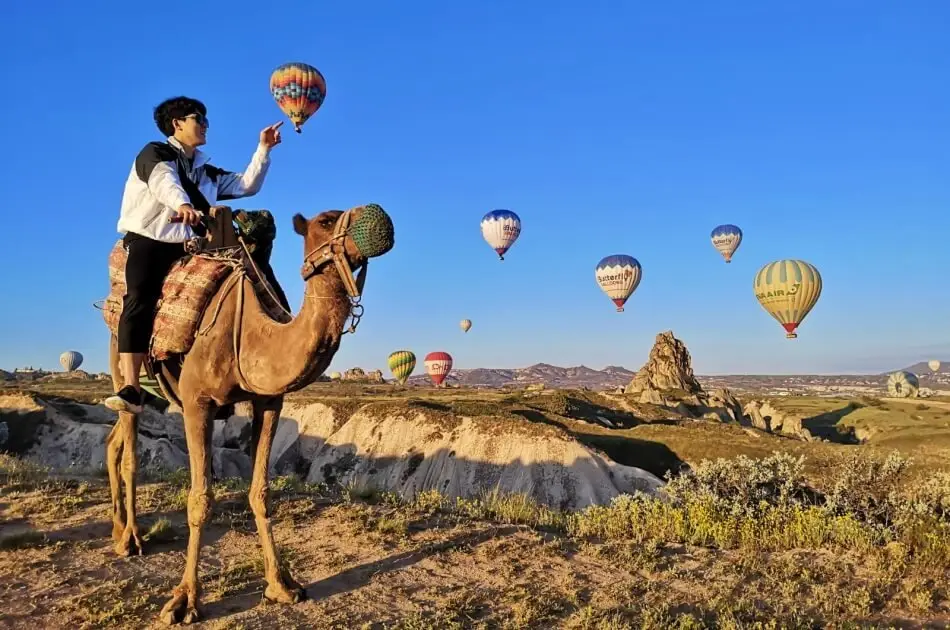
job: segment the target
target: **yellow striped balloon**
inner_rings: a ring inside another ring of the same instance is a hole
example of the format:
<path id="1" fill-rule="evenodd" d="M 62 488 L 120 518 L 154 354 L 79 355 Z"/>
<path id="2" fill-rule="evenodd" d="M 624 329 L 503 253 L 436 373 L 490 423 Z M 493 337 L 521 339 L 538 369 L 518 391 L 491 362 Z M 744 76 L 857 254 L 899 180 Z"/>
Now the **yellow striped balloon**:
<path id="1" fill-rule="evenodd" d="M 416 357 L 413 352 L 406 350 L 399 350 L 390 354 L 388 358 L 388 366 L 399 384 L 404 384 L 414 370 L 416 363 Z"/>
<path id="2" fill-rule="evenodd" d="M 754 291 L 757 299 L 764 309 L 778 321 L 786 330 L 788 339 L 797 337 L 795 330 L 815 305 L 822 291 L 822 279 L 817 268 L 802 260 L 789 259 L 776 261 L 767 264 L 759 270 L 754 279 Z"/>

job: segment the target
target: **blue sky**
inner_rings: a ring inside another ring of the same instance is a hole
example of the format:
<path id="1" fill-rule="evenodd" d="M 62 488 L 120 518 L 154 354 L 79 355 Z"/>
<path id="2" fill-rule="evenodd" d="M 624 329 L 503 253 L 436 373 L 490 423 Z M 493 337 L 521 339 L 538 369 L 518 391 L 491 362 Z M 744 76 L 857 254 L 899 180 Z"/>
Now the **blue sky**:
<path id="1" fill-rule="evenodd" d="M 346 336 L 331 368 L 383 368 L 389 351 L 409 347 L 421 358 L 432 349 L 451 352 L 457 367 L 517 367 L 538 363 L 641 366 L 657 332 L 670 329 L 688 344 L 698 373 L 860 372 L 890 369 L 933 356 L 950 361 L 950 296 L 946 280 L 950 153 L 950 4 L 943 0 L 758 2 L 492 2 L 247 3 L 223 2 L 184 4 L 158 12 L 148 4 L 16 3 L 6 11 L 0 70 L 4 126 L 4 272 L 0 277 L 0 365 L 57 368 L 60 351 L 74 348 L 85 356 L 84 370 L 107 370 L 108 331 L 93 303 L 108 293 L 107 256 L 113 241 L 124 179 L 140 146 L 160 137 L 151 120 L 152 107 L 168 96 L 186 94 L 205 101 L 212 121 L 207 149 L 216 165 L 243 170 L 262 127 L 285 118 L 267 92 L 270 71 L 283 62 L 300 59 L 319 67 L 328 81 L 327 101 L 299 136 L 287 124 L 262 192 L 234 207 L 269 208 L 279 219 L 273 264 L 295 309 L 302 303 L 301 246 L 290 217 L 377 201 L 394 217 L 397 242 L 393 252 L 371 264 L 360 331 Z M 755 300 L 751 282 L 758 267 L 778 258 L 802 258 L 818 266 L 824 278 L 824 294 L 792 342 Z M 643 265 L 643 281 L 620 314 L 594 282 L 594 265 L 612 252 L 634 255 Z M 482 239 L 478 220 L 492 208 L 511 208 L 521 216 L 524 232 L 502 263 Z M 709 241 L 710 230 L 720 222 L 740 225 L 746 236 L 731 265 L 725 265 Z M 464 316 L 475 322 L 467 336 L 457 326 Z"/>

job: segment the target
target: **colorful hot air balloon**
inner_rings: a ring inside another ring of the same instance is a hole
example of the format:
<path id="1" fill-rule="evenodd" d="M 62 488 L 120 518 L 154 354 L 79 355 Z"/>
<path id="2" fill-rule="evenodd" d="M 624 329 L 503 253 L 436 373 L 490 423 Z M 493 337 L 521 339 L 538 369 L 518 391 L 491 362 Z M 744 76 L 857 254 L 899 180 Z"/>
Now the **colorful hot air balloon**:
<path id="1" fill-rule="evenodd" d="M 642 275 L 642 268 L 637 259 L 625 254 L 618 254 L 605 257 L 597 265 L 595 271 L 595 277 L 599 286 L 612 300 L 617 307 L 617 312 L 622 312 L 624 304 L 640 283 Z"/>
<path id="2" fill-rule="evenodd" d="M 436 351 L 428 353 L 424 360 L 426 371 L 435 386 L 441 386 L 451 369 L 453 364 L 453 359 L 448 353 L 440 351 Z"/>
<path id="3" fill-rule="evenodd" d="M 59 361 L 65 371 L 70 372 L 78 368 L 82 363 L 83 357 L 78 351 L 66 351 L 60 355 Z"/>
<path id="4" fill-rule="evenodd" d="M 799 260 L 779 260 L 767 264 L 759 270 L 754 279 L 754 290 L 756 297 L 763 308 L 783 326 L 787 332 L 786 337 L 790 339 L 798 337 L 795 331 L 819 299 L 822 289 L 822 279 L 817 268 L 806 262 Z"/>
<path id="5" fill-rule="evenodd" d="M 938 360 L 930 360 L 928 363 L 928 367 L 930 368 L 932 372 L 936 373 L 939 369 L 942 363 Z"/>
<path id="6" fill-rule="evenodd" d="M 504 255 L 519 237 L 521 230 L 521 222 L 519 216 L 510 210 L 498 209 L 489 212 L 483 216 L 480 226 L 483 237 L 494 250 L 498 253 L 500 260 L 504 260 Z"/>
<path id="7" fill-rule="evenodd" d="M 467 333 L 470 328 L 471 328 L 472 324 L 471 320 L 469 319 L 464 319 L 460 321 L 460 326 L 463 331 Z"/>
<path id="8" fill-rule="evenodd" d="M 896 371 L 889 375 L 886 386 L 889 396 L 902 398 L 909 397 L 917 397 L 919 390 L 919 381 L 916 375 L 907 371 Z"/>
<path id="9" fill-rule="evenodd" d="M 399 350 L 390 354 L 388 358 L 388 366 L 399 384 L 404 384 L 413 371 L 416 365 L 416 357 L 413 352 L 406 350 Z"/>
<path id="10" fill-rule="evenodd" d="M 319 108 L 325 99 L 326 91 L 326 84 L 323 75 L 315 68 L 305 63 L 295 62 L 282 65 L 275 69 L 270 78 L 270 90 L 273 97 L 281 109 L 291 120 L 297 133 L 301 133 L 301 127 Z"/>
<path id="11" fill-rule="evenodd" d="M 731 258 L 741 243 L 743 234 L 739 227 L 731 224 L 726 224 L 718 226 L 711 231 L 711 240 L 713 245 L 720 253 L 728 264 L 731 262 Z"/>

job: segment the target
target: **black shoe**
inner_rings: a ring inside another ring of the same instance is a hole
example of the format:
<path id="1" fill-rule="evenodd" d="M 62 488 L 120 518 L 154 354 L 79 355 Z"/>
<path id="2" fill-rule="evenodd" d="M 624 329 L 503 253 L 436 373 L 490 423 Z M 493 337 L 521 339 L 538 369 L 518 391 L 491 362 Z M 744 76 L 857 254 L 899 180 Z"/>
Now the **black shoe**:
<path id="1" fill-rule="evenodd" d="M 104 402 L 105 407 L 118 412 L 123 411 L 135 414 L 141 413 L 143 409 L 142 402 L 143 397 L 141 393 L 132 386 L 125 386 L 112 396 L 108 397 Z"/>

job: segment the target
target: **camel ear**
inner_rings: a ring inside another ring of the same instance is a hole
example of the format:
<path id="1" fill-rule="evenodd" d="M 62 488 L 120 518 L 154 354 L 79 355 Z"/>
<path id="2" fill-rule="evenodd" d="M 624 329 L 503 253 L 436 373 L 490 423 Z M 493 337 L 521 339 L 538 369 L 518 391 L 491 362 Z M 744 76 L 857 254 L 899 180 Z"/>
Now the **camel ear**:
<path id="1" fill-rule="evenodd" d="M 296 233 L 302 236 L 307 236 L 307 231 L 308 223 L 306 219 L 299 213 L 294 215 L 293 219 L 293 223 L 294 229 Z"/>

